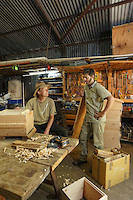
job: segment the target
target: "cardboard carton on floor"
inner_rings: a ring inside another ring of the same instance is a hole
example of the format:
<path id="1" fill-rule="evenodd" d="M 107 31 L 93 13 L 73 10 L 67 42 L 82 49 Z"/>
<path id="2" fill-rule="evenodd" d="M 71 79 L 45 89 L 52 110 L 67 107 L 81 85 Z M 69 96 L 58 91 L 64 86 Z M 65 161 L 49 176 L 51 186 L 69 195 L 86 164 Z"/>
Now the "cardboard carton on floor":
<path id="1" fill-rule="evenodd" d="M 77 181 L 76 181 L 72 184 L 68 186 L 63 189 L 62 190 L 62 198 L 60 199 L 65 200 L 77 200 L 84 199 L 84 198 L 88 200 L 108 200 L 108 196 L 103 192 L 96 186 L 86 178 L 84 177 L 82 178 Z"/>
<path id="2" fill-rule="evenodd" d="M 130 156 L 131 155 L 121 150 L 119 150 L 119 153 L 115 155 L 108 158 L 101 158 L 98 156 L 94 154 L 93 153 L 92 170 L 92 175 L 95 180 L 106 189 L 111 187 L 129 178 L 130 157 Z"/>

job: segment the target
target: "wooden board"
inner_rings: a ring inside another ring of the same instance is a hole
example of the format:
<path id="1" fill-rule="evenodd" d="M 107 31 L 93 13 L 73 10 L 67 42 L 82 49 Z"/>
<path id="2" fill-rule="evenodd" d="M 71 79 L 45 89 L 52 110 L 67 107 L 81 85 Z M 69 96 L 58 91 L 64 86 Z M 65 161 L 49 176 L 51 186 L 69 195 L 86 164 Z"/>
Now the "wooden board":
<path id="1" fill-rule="evenodd" d="M 69 146 L 68 146 L 63 149 L 59 148 L 58 151 L 58 152 L 53 153 L 53 157 L 50 158 L 45 160 L 41 160 L 33 158 L 32 161 L 35 162 L 50 166 L 51 170 L 53 171 L 61 162 L 79 143 L 79 140 L 78 139 L 70 138 L 69 139 Z M 35 136 L 41 135 L 43 134 L 35 134 Z"/>
<path id="2" fill-rule="evenodd" d="M 3 152 L 3 148 L 8 147 L 11 145 L 12 141 L 5 140 L 1 142 L 0 151 L 0 164 L 1 168 L 0 173 L 0 194 L 5 197 L 11 200 L 25 200 L 29 198 L 36 189 L 48 175 L 50 171 L 50 167 L 29 161 L 26 163 L 22 163 L 24 162 L 19 163 L 18 159 L 13 156 L 8 156 Z"/>
<path id="3" fill-rule="evenodd" d="M 132 40 L 133 32 L 133 23 L 129 23 L 129 24 L 120 25 L 120 26 L 113 27 L 112 32 L 112 44 L 113 54 L 116 55 L 128 54 L 133 53 L 133 38 Z"/>
<path id="4" fill-rule="evenodd" d="M 79 138 L 80 133 L 81 129 L 84 119 L 86 112 L 85 102 L 85 98 L 82 98 L 80 103 L 78 111 L 76 117 L 74 125 L 72 138 Z"/>
<path id="5" fill-rule="evenodd" d="M 120 130 L 112 130 L 110 127 L 110 130 L 105 129 L 104 134 L 104 149 L 116 147 L 114 148 L 120 148 L 121 147 L 120 142 L 120 136 L 121 138 Z"/>
<path id="6" fill-rule="evenodd" d="M 28 141 L 15 140 L 12 144 L 13 147 L 19 146 L 20 147 L 28 149 L 35 150 L 42 149 L 46 147 L 46 145 L 41 143 L 33 142 L 28 142 L 30 141 L 26 142 Z"/>
<path id="7" fill-rule="evenodd" d="M 45 160 L 33 159 L 24 164 L 23 162 L 19 163 L 18 159 L 12 155 L 11 156 L 7 156 L 3 151 L 4 147 L 10 148 L 13 142 L 13 138 L 11 138 L 3 141 L 1 141 L 0 150 L 0 164 L 1 168 L 0 175 L 1 179 L 0 180 L 0 194 L 5 197 L 6 197 L 11 200 L 25 200 L 29 198 L 36 189 L 47 176 L 49 173 L 53 173 L 55 168 L 56 168 L 67 155 L 69 153 L 79 144 L 79 140 L 78 139 L 70 138 L 70 145 L 64 149 L 59 149 L 59 151 L 53 155 L 55 156 Z M 40 136 L 43 134 L 36 133 L 34 137 Z"/>
<path id="8" fill-rule="evenodd" d="M 113 120 L 118 121 L 120 122 L 121 116 L 121 111 L 120 110 L 116 111 L 111 109 L 112 110 L 109 110 L 106 116 L 107 121 L 115 121 Z"/>
<path id="9" fill-rule="evenodd" d="M 107 121 L 105 127 L 105 132 L 106 130 L 109 131 L 107 130 L 115 131 L 119 131 L 120 134 L 120 128 L 121 124 L 120 121 L 116 121 L 114 120 L 112 121 Z"/>

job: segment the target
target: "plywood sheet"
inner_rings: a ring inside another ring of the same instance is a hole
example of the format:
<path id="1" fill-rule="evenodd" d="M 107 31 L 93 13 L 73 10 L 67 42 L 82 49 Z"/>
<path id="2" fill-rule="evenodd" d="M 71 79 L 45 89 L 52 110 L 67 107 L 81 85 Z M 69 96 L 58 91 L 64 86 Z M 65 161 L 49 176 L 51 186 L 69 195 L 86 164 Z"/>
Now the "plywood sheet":
<path id="1" fill-rule="evenodd" d="M 128 54 L 133 53 L 133 38 L 132 40 L 133 32 L 133 23 L 130 23 L 122 25 L 114 27 L 113 26 L 112 33 L 112 43 L 113 55 L 117 55 Z"/>

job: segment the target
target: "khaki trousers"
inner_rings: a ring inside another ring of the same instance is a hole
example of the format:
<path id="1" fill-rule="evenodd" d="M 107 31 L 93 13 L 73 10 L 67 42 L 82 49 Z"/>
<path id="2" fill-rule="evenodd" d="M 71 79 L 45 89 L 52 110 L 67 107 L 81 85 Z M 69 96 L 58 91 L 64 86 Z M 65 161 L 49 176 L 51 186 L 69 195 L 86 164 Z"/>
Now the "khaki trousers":
<path id="1" fill-rule="evenodd" d="M 88 148 L 88 140 L 93 133 L 93 141 L 95 148 L 102 149 L 104 148 L 104 140 L 103 135 L 105 126 L 105 122 L 99 123 L 93 123 L 87 122 L 84 120 L 81 131 L 80 136 L 80 143 L 81 149 L 80 160 L 85 161 L 87 160 Z"/>

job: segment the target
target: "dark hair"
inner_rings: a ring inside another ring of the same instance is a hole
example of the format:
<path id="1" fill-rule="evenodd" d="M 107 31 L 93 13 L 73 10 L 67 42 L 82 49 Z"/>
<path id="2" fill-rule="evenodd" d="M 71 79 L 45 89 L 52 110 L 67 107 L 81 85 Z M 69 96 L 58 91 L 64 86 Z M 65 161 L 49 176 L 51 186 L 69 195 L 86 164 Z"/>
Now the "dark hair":
<path id="1" fill-rule="evenodd" d="M 83 72 L 83 74 L 89 74 L 90 76 L 94 75 L 95 77 L 95 71 L 93 69 L 89 68 L 85 68 Z"/>

